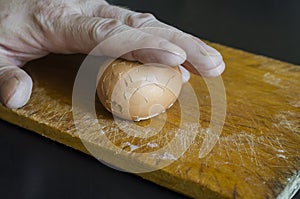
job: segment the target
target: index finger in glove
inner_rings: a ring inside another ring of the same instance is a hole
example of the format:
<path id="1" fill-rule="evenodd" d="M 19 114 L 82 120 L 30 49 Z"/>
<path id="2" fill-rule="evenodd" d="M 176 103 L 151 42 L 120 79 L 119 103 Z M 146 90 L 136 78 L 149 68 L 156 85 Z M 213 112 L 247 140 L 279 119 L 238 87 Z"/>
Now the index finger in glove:
<path id="1" fill-rule="evenodd" d="M 136 28 L 138 28 L 143 31 L 166 39 L 182 48 L 186 52 L 188 61 L 184 66 L 192 72 L 200 74 L 207 77 L 220 75 L 224 71 L 225 67 L 221 54 L 213 48 L 207 45 L 199 39 L 193 36 L 183 32 L 173 27 L 163 23 L 157 20 L 152 14 L 146 13 L 139 13 L 115 6 L 102 5 L 98 7 L 94 13 L 94 15 L 98 15 L 102 17 L 118 19 L 127 25 Z"/>

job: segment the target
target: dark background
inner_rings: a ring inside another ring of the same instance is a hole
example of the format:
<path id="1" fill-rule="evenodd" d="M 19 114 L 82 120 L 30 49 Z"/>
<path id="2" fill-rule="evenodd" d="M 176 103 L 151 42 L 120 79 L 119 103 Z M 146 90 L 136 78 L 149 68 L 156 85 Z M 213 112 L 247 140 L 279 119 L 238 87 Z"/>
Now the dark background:
<path id="1" fill-rule="evenodd" d="M 128 198 L 132 199 L 139 198 L 165 198 L 184 198 L 184 196 L 167 190 L 133 175 L 116 171 L 105 166 L 87 155 L 42 137 L 36 134 L 0 120 L 0 194 L 1 198 Z M 191 0 L 187 1 L 161 0 L 115 0 L 110 2 L 136 10 L 155 13 L 156 17 L 185 31 L 205 39 L 241 49 L 297 64 L 300 64 L 299 48 L 300 42 L 300 1 L 258 0 L 247 1 L 233 0 L 222 1 L 210 0 Z M 295 198 L 300 199 L 300 193 Z"/>

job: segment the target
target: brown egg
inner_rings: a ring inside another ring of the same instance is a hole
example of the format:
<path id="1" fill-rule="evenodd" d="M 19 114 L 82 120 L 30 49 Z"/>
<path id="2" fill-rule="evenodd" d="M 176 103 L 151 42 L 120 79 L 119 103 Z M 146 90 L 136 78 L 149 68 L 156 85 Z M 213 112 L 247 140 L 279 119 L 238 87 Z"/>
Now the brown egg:
<path id="1" fill-rule="evenodd" d="M 98 78 L 97 93 L 100 100 L 104 107 L 115 115 L 121 118 L 135 121 L 144 120 L 156 116 L 172 106 L 179 96 L 182 86 L 182 80 L 180 71 L 178 67 L 171 67 L 155 64 L 148 64 L 144 65 L 140 63 L 121 60 L 116 60 L 105 69 L 104 70 L 100 70 Z"/>

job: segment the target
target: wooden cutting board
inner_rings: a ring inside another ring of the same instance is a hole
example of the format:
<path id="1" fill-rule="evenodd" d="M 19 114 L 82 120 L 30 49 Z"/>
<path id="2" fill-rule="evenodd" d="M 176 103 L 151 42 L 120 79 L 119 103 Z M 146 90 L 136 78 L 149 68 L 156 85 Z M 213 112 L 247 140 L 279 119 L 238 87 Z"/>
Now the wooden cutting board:
<path id="1" fill-rule="evenodd" d="M 155 171 L 136 174 L 146 179 L 173 190 L 195 198 L 290 198 L 296 193 L 300 186 L 300 67 L 294 65 L 215 44 L 210 44 L 222 53 L 227 67 L 225 72 L 222 76 L 226 90 L 227 104 L 227 114 L 222 133 L 210 153 L 199 157 L 200 151 L 204 141 L 210 134 L 209 128 L 211 113 L 211 99 L 206 85 L 202 78 L 193 75 L 190 82 L 196 94 L 200 110 L 200 126 L 191 130 L 197 133 L 191 145 L 180 158 L 168 166 Z M 74 123 L 72 112 L 72 91 L 74 82 L 78 69 L 85 57 L 81 55 L 52 55 L 30 63 L 24 68 L 34 79 L 34 87 L 31 101 L 24 107 L 17 110 L 10 110 L 0 105 L 0 118 L 7 121 L 38 133 L 44 136 L 86 153 L 91 153 L 85 146 L 90 143 L 96 150 L 105 151 L 111 155 L 132 161 L 132 159 L 153 166 L 154 162 L 146 161 L 135 156 L 127 156 L 104 145 L 92 133 L 90 137 L 79 138 Z M 152 152 L 165 145 L 175 136 L 174 129 L 178 128 L 180 121 L 180 106 L 178 102 L 165 114 L 167 118 L 162 130 L 148 141 L 125 136 L 119 126 L 115 124 L 112 116 L 96 101 L 95 108 L 100 126 L 108 139 L 122 151 L 143 153 L 148 151 Z M 90 125 L 88 118 L 90 114 L 83 109 L 82 114 L 83 121 L 82 125 L 89 129 Z M 149 121 L 137 123 L 141 127 L 149 125 Z M 160 116 L 153 123 L 160 121 Z M 194 105 L 189 105 L 191 109 Z"/>

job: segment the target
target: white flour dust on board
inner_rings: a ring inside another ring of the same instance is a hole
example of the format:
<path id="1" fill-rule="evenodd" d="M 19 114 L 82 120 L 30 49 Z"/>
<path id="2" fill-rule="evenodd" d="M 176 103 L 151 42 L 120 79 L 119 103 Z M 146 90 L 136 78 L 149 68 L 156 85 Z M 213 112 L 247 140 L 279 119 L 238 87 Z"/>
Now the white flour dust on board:
<path id="1" fill-rule="evenodd" d="M 276 154 L 277 157 L 285 159 L 287 159 L 289 158 L 284 155 L 280 154 Z"/>
<path id="2" fill-rule="evenodd" d="M 294 107 L 296 108 L 300 108 L 300 99 L 299 101 L 297 100 L 291 100 L 290 102 L 289 100 L 289 104 Z"/>
<path id="3" fill-rule="evenodd" d="M 140 148 L 140 146 L 132 144 L 130 142 L 126 142 L 122 144 L 122 146 L 123 148 L 128 147 L 130 148 L 130 152 L 134 151 L 135 150 Z"/>
<path id="4" fill-rule="evenodd" d="M 295 166 L 288 161 L 292 153 L 294 157 L 295 156 L 300 155 L 300 152 L 288 147 L 284 144 L 286 141 L 284 137 L 281 137 L 271 133 L 272 132 L 261 132 L 259 136 L 250 132 L 243 131 L 227 136 L 221 136 L 218 142 L 217 151 L 209 154 L 204 159 L 204 164 L 212 166 L 219 167 L 223 165 L 231 165 L 244 166 L 250 163 L 257 167 L 265 167 L 266 165 L 269 167 L 291 167 Z M 218 161 L 221 159 L 223 161 Z"/>
<path id="5" fill-rule="evenodd" d="M 291 111 L 282 111 L 275 115 L 275 123 L 273 123 L 274 126 L 278 128 L 283 128 L 291 131 L 291 132 L 299 134 L 300 137 L 300 115 L 295 113 Z"/>
<path id="6" fill-rule="evenodd" d="M 158 146 L 158 144 L 157 143 L 153 143 L 149 142 L 148 144 L 147 142 L 147 146 L 153 148 L 159 147 Z"/>
<path id="7" fill-rule="evenodd" d="M 274 86 L 282 87 L 281 82 L 282 80 L 279 78 L 278 78 L 274 75 L 268 72 L 266 73 L 265 73 L 263 77 L 263 81 Z"/>
<path id="8" fill-rule="evenodd" d="M 175 158 L 173 154 L 166 152 L 162 154 L 151 154 L 151 157 L 154 159 L 171 160 L 177 160 L 176 156 Z"/>
<path id="9" fill-rule="evenodd" d="M 160 146 L 156 143 L 154 143 L 150 142 L 145 144 L 139 145 L 135 145 L 127 141 L 127 142 L 122 143 L 121 146 L 123 149 L 127 147 L 129 147 L 130 150 L 128 151 L 132 152 L 138 149 L 146 146 L 152 148 L 156 148 Z"/>

